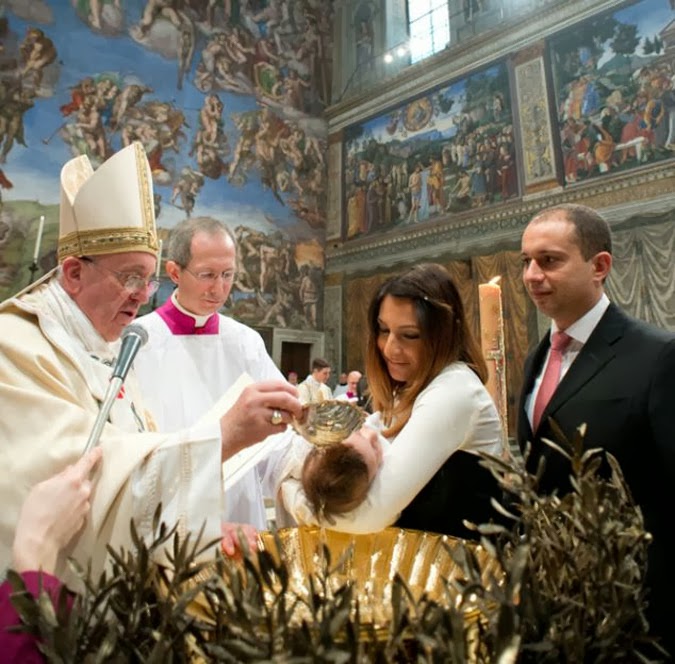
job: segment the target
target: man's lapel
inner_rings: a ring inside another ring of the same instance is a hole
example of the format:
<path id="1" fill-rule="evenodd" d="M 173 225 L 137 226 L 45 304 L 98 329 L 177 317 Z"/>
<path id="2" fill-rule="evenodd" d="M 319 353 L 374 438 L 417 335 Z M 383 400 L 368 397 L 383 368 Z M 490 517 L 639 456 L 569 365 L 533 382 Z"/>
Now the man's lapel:
<path id="1" fill-rule="evenodd" d="M 626 319 L 617 307 L 611 304 L 605 313 L 558 386 L 543 414 L 542 419 L 549 416 L 555 417 L 555 411 L 577 394 L 589 380 L 595 376 L 603 367 L 615 357 L 616 353 L 615 344 L 624 334 Z"/>

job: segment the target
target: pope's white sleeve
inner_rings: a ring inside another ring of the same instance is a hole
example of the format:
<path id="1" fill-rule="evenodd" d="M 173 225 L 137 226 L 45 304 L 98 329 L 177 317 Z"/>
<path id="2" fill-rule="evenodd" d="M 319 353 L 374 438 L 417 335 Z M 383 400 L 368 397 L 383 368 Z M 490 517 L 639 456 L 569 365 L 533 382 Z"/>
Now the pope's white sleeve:
<path id="1" fill-rule="evenodd" d="M 222 453 L 220 427 L 218 423 L 205 423 L 167 436 L 167 440 L 135 470 L 131 479 L 134 518 L 140 535 L 147 540 L 152 534 L 152 520 L 157 504 L 162 504 L 162 521 L 171 527 L 177 523 L 180 536 L 185 537 L 189 532 L 195 538 L 204 524 L 202 544 L 220 538 L 222 505 L 223 498 L 221 472 L 221 459 Z"/>

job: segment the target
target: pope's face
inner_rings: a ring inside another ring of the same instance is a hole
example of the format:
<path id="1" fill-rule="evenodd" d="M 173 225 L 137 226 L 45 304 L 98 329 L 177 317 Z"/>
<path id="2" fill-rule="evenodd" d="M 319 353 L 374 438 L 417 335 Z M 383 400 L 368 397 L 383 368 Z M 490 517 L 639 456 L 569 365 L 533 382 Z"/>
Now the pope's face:
<path id="1" fill-rule="evenodd" d="M 149 300 L 149 291 L 147 287 L 131 291 L 123 285 L 128 277 L 136 276 L 146 281 L 153 276 L 157 260 L 153 255 L 142 252 L 127 253 L 92 257 L 90 261 L 79 259 L 66 259 L 80 262 L 80 275 L 77 288 L 72 297 L 102 337 L 108 342 L 117 340 L 126 326 L 134 320 L 140 307 Z"/>
<path id="2" fill-rule="evenodd" d="M 178 287 L 177 298 L 180 305 L 193 314 L 203 316 L 210 315 L 218 311 L 228 299 L 236 272 L 236 250 L 232 239 L 225 233 L 214 233 L 198 232 L 192 238 L 190 263 L 183 268 L 172 261 L 167 262 L 167 273 Z"/>

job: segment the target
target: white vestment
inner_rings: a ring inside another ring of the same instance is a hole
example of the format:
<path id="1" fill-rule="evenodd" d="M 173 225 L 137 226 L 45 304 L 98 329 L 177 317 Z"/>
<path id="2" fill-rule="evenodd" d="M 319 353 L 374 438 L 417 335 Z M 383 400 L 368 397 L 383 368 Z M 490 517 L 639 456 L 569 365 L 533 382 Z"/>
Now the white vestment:
<path id="1" fill-rule="evenodd" d="M 0 400 L 3 414 L 0 423 L 0 572 L 10 563 L 12 541 L 21 505 L 32 486 L 65 468 L 80 457 L 105 394 L 111 372 L 109 365 L 119 345 L 106 343 L 53 276 L 52 280 L 0 305 Z M 100 437 L 104 458 L 96 473 L 91 512 L 84 529 L 76 538 L 72 547 L 61 556 L 55 573 L 65 581 L 73 581 L 65 563 L 67 555 L 75 558 L 84 568 L 91 558 L 95 574 L 103 567 L 106 545 L 131 547 L 128 523 L 133 516 L 140 534 L 146 537 L 151 533 L 152 517 L 159 502 L 163 505 L 163 520 L 170 526 L 178 522 L 180 533 L 197 532 L 205 523 L 205 540 L 219 539 L 222 506 L 221 451 L 220 427 L 208 422 L 171 435 L 152 433 L 132 371 Z"/>
<path id="2" fill-rule="evenodd" d="M 302 404 L 314 403 L 332 399 L 333 395 L 329 386 L 314 379 L 310 373 L 305 380 L 298 385 L 299 398 Z"/>
<path id="3" fill-rule="evenodd" d="M 154 416 L 159 430 L 168 432 L 192 425 L 206 413 L 224 392 L 230 388 L 242 373 L 246 373 L 255 381 L 284 378 L 268 354 L 259 334 L 245 325 L 218 313 L 218 332 L 214 334 L 174 334 L 165 321 L 156 311 L 137 319 L 148 331 L 149 339 L 136 358 L 135 368 L 146 402 Z M 267 462 L 262 462 L 240 474 L 234 483 L 225 480 L 226 501 L 222 521 L 251 524 L 260 530 L 268 529 L 263 498 L 273 495 L 274 487 L 269 483 L 265 470 Z M 266 458 L 271 450 L 285 447 L 291 434 L 283 433 L 266 439 Z M 242 457 L 252 450 L 245 450 Z"/>

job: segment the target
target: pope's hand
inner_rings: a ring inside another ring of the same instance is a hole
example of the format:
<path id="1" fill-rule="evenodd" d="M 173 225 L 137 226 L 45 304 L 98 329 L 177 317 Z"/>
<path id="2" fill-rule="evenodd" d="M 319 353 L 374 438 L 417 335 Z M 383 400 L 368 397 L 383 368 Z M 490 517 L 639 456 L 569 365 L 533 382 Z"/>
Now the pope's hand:
<path id="1" fill-rule="evenodd" d="M 298 400 L 296 388 L 283 380 L 270 380 L 248 385 L 243 391 L 233 406 L 220 420 L 222 441 L 222 459 L 225 460 L 242 449 L 263 440 L 270 435 L 282 432 L 293 417 L 300 418 L 302 414 L 302 406 Z"/>

